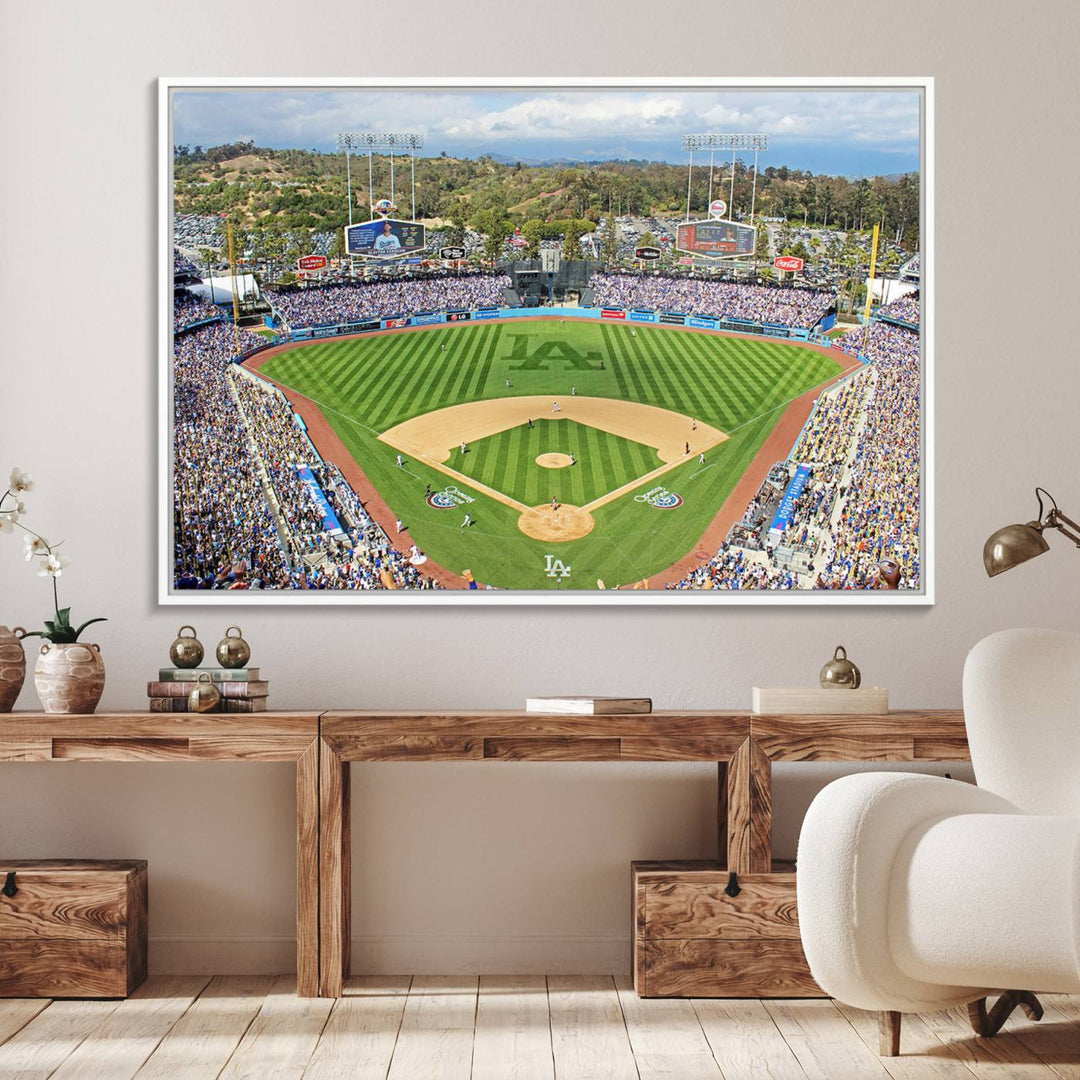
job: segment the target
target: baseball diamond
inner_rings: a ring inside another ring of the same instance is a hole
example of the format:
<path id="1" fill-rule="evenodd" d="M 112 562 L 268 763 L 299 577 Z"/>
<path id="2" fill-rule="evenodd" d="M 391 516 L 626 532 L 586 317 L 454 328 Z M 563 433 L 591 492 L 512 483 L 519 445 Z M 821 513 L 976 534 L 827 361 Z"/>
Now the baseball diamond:
<path id="1" fill-rule="evenodd" d="M 550 317 L 438 326 L 283 346 L 251 357 L 244 365 L 287 392 L 320 451 L 349 477 L 356 474 L 377 494 L 366 505 L 375 518 L 401 524 L 406 537 L 455 580 L 512 589 L 595 589 L 634 585 L 675 570 L 700 543 L 737 521 L 747 503 L 742 489 L 759 485 L 771 463 L 787 456 L 818 391 L 858 364 L 848 355 L 809 345 L 655 326 L 607 324 L 594 320 Z M 328 424 L 344 454 L 319 447 L 320 427 Z M 429 498 L 444 487 L 468 494 L 472 503 Z"/>

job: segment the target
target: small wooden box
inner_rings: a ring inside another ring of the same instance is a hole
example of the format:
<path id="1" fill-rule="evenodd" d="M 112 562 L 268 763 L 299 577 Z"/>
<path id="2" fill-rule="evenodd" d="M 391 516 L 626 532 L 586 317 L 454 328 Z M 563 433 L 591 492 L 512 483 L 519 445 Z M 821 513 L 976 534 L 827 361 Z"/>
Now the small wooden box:
<path id="1" fill-rule="evenodd" d="M 112 998 L 127 997 L 147 976 L 147 862 L 143 860 L 92 861 L 66 860 L 0 860 L 0 997 L 49 997 Z"/>
<path id="2" fill-rule="evenodd" d="M 794 864 L 773 862 L 771 874 L 738 875 L 738 895 L 728 896 L 729 873 L 714 862 L 698 861 L 633 862 L 634 934 L 633 969 L 635 990 L 641 997 L 825 997 L 811 976 L 801 945 L 798 927 Z"/>
<path id="3" fill-rule="evenodd" d="M 888 689 L 880 687 L 861 687 L 857 689 L 827 689 L 819 687 L 765 688 L 754 686 L 751 710 L 756 714 L 856 715 L 874 714 L 883 715 L 888 713 Z"/>

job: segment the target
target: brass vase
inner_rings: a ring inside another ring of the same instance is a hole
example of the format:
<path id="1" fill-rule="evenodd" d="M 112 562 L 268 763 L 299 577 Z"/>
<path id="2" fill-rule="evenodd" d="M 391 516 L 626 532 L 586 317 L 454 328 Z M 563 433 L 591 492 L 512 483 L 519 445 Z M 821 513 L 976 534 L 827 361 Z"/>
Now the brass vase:
<path id="1" fill-rule="evenodd" d="M 0 626 L 0 713 L 7 713 L 11 712 L 25 680 L 26 668 L 26 659 L 22 641 L 25 631 L 22 627 L 9 628 L 5 626 Z"/>

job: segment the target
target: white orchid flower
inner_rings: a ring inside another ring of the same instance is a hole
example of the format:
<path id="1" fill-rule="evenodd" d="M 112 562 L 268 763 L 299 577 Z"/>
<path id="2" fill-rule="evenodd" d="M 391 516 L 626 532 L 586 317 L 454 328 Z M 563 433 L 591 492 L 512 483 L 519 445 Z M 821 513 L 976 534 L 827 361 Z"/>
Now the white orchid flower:
<path id="1" fill-rule="evenodd" d="M 61 576 L 63 569 L 70 565 L 70 561 L 64 556 L 56 553 L 52 553 L 47 556 L 38 572 L 38 576 L 47 576 L 55 578 Z"/>
<path id="2" fill-rule="evenodd" d="M 45 538 L 29 533 L 24 536 L 24 555 L 26 561 L 30 561 L 37 556 L 43 556 L 48 553 L 49 545 Z"/>
<path id="3" fill-rule="evenodd" d="M 19 513 L 15 510 L 0 511 L 0 533 L 7 533 L 12 531 L 14 524 L 18 521 Z"/>
<path id="4" fill-rule="evenodd" d="M 9 480 L 9 488 L 15 492 L 28 492 L 33 490 L 34 484 L 31 478 L 30 474 L 16 467 L 12 469 Z"/>

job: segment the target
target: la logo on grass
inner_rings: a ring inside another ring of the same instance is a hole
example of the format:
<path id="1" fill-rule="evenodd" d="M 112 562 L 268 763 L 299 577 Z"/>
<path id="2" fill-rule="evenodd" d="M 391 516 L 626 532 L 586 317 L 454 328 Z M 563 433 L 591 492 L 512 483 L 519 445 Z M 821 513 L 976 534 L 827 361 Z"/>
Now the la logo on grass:
<path id="1" fill-rule="evenodd" d="M 563 368 L 587 371 L 600 370 L 601 354 L 597 351 L 591 350 L 587 353 L 581 352 L 565 341 L 542 341 L 529 353 L 529 344 L 533 339 L 528 335 L 517 334 L 509 335 L 513 340 L 510 358 L 512 362 L 509 369 L 517 371 L 550 370 L 549 359 L 563 359 Z"/>
<path id="2" fill-rule="evenodd" d="M 570 576 L 572 568 L 570 565 L 564 564 L 562 560 L 549 554 L 545 556 L 545 574 L 550 578 L 560 578 L 564 579 Z"/>

